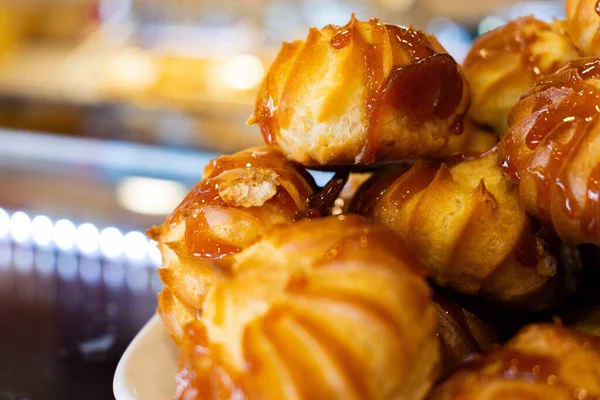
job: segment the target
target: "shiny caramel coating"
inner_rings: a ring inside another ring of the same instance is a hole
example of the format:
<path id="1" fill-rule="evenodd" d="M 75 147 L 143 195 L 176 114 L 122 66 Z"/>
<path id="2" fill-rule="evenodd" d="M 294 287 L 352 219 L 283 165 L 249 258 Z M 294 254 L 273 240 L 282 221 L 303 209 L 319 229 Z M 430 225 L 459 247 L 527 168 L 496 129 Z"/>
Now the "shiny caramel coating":
<path id="1" fill-rule="evenodd" d="M 229 271 L 224 278 L 210 287 L 203 303 L 203 318 L 188 325 L 181 349 L 181 366 L 177 378 L 176 399 L 339 399 L 416 400 L 424 398 L 437 377 L 439 354 L 436 332 L 436 317 L 429 286 L 424 278 L 425 271 L 394 234 L 372 225 L 359 216 L 349 215 L 305 221 L 279 226 L 268 233 L 256 244 L 229 258 L 215 261 L 215 267 Z"/>
<path id="2" fill-rule="evenodd" d="M 478 123 L 492 127 L 498 136 L 503 135 L 507 128 L 507 118 L 509 110 L 524 92 L 541 76 L 554 72 L 566 62 L 580 56 L 564 33 L 564 22 L 558 21 L 547 23 L 529 16 L 510 21 L 505 25 L 486 33 L 476 39 L 463 64 L 465 75 L 471 87 L 472 104 L 468 115 Z"/>
<path id="3" fill-rule="evenodd" d="M 312 167 L 331 168 L 419 158 L 425 156 L 438 156 L 448 153 L 447 142 L 450 135 L 462 133 L 462 121 L 469 104 L 469 90 L 459 66 L 434 37 L 416 29 L 384 24 L 375 19 L 362 23 L 353 16 L 345 26 L 328 25 L 322 29 L 311 28 L 306 39 L 284 44 L 259 90 L 254 113 L 248 122 L 259 125 L 266 142 L 282 150 L 288 158 Z"/>
<path id="4" fill-rule="evenodd" d="M 406 167 L 396 167 L 377 175 L 360 194 L 361 198 L 355 200 L 356 211 L 371 218 L 374 222 L 393 230 L 406 242 L 423 264 L 429 268 L 431 277 L 438 285 L 465 293 L 479 296 L 507 305 L 531 309 L 542 309 L 552 306 L 560 300 L 563 286 L 556 257 L 548 250 L 551 236 L 538 229 L 525 211 L 516 189 L 504 176 L 498 162 L 497 151 L 494 149 L 480 155 L 460 158 L 449 164 L 420 161 L 405 173 Z"/>
<path id="5" fill-rule="evenodd" d="M 206 167 L 203 179 L 199 182 L 163 224 L 148 231 L 148 235 L 157 242 L 162 255 L 162 266 L 158 272 L 166 288 L 159 297 L 159 314 L 175 340 L 181 340 L 182 326 L 200 310 L 206 290 L 220 277 L 221 273 L 213 268 L 211 261 L 231 255 L 259 240 L 266 231 L 279 224 L 293 222 L 297 212 L 306 209 L 308 197 L 315 192 L 316 186 L 311 176 L 299 166 L 288 161 L 277 150 L 266 148 L 254 148 L 230 155 L 218 157 Z"/>
<path id="6" fill-rule="evenodd" d="M 442 371 L 441 376 L 447 376 L 467 359 L 480 353 L 491 349 L 493 345 L 499 343 L 498 337 L 493 329 L 472 312 L 464 308 L 447 294 L 438 290 L 434 295 L 434 303 L 438 320 L 438 335 L 442 359 Z"/>
<path id="7" fill-rule="evenodd" d="M 528 325 L 504 346 L 487 354 L 456 372 L 430 396 L 430 400 L 497 400 L 501 399 L 530 400 L 576 400 L 600 398 L 600 341 L 594 337 L 573 332 L 566 328 L 556 325 Z"/>
<path id="8" fill-rule="evenodd" d="M 570 38 L 580 51 L 582 55 L 589 56 L 600 56 L 600 5 L 597 0 L 566 0 L 565 4 L 567 21 L 567 32 Z"/>
<path id="9" fill-rule="evenodd" d="M 541 78 L 515 105 L 509 115 L 509 129 L 501 142 L 501 161 L 508 177 L 519 184 L 519 193 L 528 211 L 554 228 L 562 239 L 572 245 L 585 243 L 600 244 L 600 58 L 588 57 L 572 61 L 555 73 Z"/>

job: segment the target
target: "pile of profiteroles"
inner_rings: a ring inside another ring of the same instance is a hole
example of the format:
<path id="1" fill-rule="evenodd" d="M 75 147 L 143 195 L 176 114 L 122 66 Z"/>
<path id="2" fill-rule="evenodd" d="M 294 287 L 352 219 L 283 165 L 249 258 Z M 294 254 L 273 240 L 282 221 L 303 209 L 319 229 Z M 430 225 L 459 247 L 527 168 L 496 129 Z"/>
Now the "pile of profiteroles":
<path id="1" fill-rule="evenodd" d="M 162 225 L 147 232 L 158 243 L 163 257 L 158 312 L 181 353 L 174 399 L 410 399 L 600 399 L 600 341 L 551 318 L 579 298 L 580 275 L 597 264 L 581 262 L 580 249 L 600 246 L 600 11 L 595 0 L 566 0 L 567 20 L 548 23 L 529 17 L 517 19 L 477 39 L 461 67 L 433 36 L 419 30 L 352 18 L 346 25 L 311 29 L 305 40 L 284 43 L 259 91 L 251 123 L 259 126 L 267 146 L 219 157 L 206 167 L 203 178 Z M 324 187 L 318 187 L 306 169 L 335 170 L 334 178 Z"/>

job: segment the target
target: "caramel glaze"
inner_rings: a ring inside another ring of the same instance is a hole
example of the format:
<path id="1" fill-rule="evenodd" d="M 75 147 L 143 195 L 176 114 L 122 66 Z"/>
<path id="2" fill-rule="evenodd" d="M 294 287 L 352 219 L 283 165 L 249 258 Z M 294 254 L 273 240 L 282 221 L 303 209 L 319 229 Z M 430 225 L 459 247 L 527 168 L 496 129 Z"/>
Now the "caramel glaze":
<path id="1" fill-rule="evenodd" d="M 426 33 L 416 29 L 383 24 L 376 19 L 369 20 L 371 40 L 367 41 L 357 28 L 357 19 L 353 14 L 351 20 L 344 26 L 327 25 L 323 30 L 334 29 L 330 44 L 335 51 L 343 49 L 352 43 L 356 45 L 363 56 L 364 63 L 363 67 L 366 92 L 364 109 L 367 133 L 363 147 L 355 159 L 355 164 L 370 164 L 376 161 L 378 140 L 380 133 L 383 114 L 392 107 L 404 113 L 404 122 L 412 129 L 417 129 L 433 118 L 442 120 L 451 116 L 460 105 L 463 93 L 463 80 L 458 69 L 458 65 L 452 57 L 445 53 L 436 53 Z M 253 122 L 259 124 L 263 137 L 268 144 L 275 143 L 279 127 L 277 123 L 277 101 L 270 96 L 266 104 L 259 107 Z M 383 49 L 389 41 L 394 52 L 400 49 L 406 53 L 410 60 L 410 65 L 393 67 L 389 74 L 384 70 Z M 458 115 L 450 128 L 456 134 L 462 133 L 463 115 Z M 264 84 L 269 87 L 270 83 L 268 77 Z M 285 44 L 281 54 L 286 51 Z"/>
<path id="2" fill-rule="evenodd" d="M 318 341 L 333 359 L 337 360 L 361 398 L 370 398 L 369 389 L 363 386 L 365 370 L 347 351 L 343 344 L 328 331 L 312 320 L 290 309 L 284 304 L 272 305 L 261 320 L 254 322 L 243 328 L 242 345 L 245 371 L 236 372 L 225 363 L 221 347 L 211 344 L 203 321 L 195 321 L 187 326 L 181 350 L 180 368 L 176 378 L 175 399 L 195 398 L 200 392 L 205 398 L 218 399 L 245 399 L 253 397 L 252 382 L 260 372 L 264 358 L 258 336 L 266 337 L 284 361 L 293 379 L 301 382 L 306 378 L 301 369 L 306 367 L 298 359 L 297 349 L 290 348 L 286 337 L 278 334 L 277 326 L 281 318 L 291 318 Z M 276 246 L 289 242 L 289 235 L 294 235 L 298 230 L 313 229 L 319 232 L 330 230 L 339 240 L 321 255 L 315 255 L 314 268 L 326 268 L 328 263 L 366 258 L 375 265 L 381 259 L 381 265 L 394 271 L 399 265 L 424 278 L 426 271 L 407 248 L 391 233 L 366 223 L 362 217 L 350 215 L 310 221 L 302 221 L 284 228 L 275 234 L 278 238 L 268 237 Z M 345 301 L 352 302 L 353 306 L 366 309 L 378 317 L 401 335 L 401 327 L 390 311 L 375 302 L 370 302 L 368 297 L 354 297 L 343 290 L 337 292 L 329 286 L 325 292 L 311 292 L 309 275 L 302 273 L 292 273 L 285 289 L 286 295 L 325 296 L 330 299 L 338 296 Z M 430 306 L 429 295 L 421 295 L 413 299 L 412 306 L 425 311 Z M 316 391 L 300 382 L 297 386 L 304 398 L 310 398 Z M 390 263 L 390 256 L 397 261 Z"/>
<path id="3" fill-rule="evenodd" d="M 494 331 L 476 316 L 470 313 L 452 300 L 435 290 L 433 299 L 435 304 L 438 317 L 438 333 L 437 335 L 441 345 L 440 349 L 442 358 L 442 367 L 443 371 L 442 378 L 454 371 L 460 364 L 482 352 L 490 349 L 498 340 Z"/>
<path id="4" fill-rule="evenodd" d="M 380 172 L 369 179 L 358 192 L 351 208 L 351 212 L 354 212 L 372 219 L 383 196 L 391 190 L 388 197 L 390 205 L 399 210 L 418 193 L 427 189 L 439 173 L 444 173 L 458 163 L 472 161 L 487 157 L 497 157 L 499 148 L 495 147 L 485 152 L 474 154 L 459 155 L 449 158 L 446 163 L 427 161 L 419 161 L 406 171 L 407 166 L 396 166 Z M 549 232 L 545 226 L 529 218 L 515 246 L 513 254 L 516 260 L 522 265 L 526 267 L 536 268 L 539 261 L 538 247 L 555 248 L 547 244 L 555 244 L 556 237 Z M 482 179 L 479 188 L 484 194 L 488 193 Z M 495 198 L 491 195 L 490 201 L 495 203 Z M 598 186 L 593 186 L 599 191 Z M 596 210 L 595 216 L 599 215 Z"/>
<path id="5" fill-rule="evenodd" d="M 413 166 L 408 172 L 399 179 L 400 183 L 395 186 L 389 196 L 394 207 L 401 208 L 412 198 L 417 194 L 427 188 L 435 178 L 440 168 L 447 168 L 443 163 L 441 167 L 436 163 L 432 163 L 421 161 Z"/>
<path id="6" fill-rule="evenodd" d="M 551 196 L 555 187 L 561 197 L 565 212 L 573 219 L 580 219 L 582 233 L 589 237 L 600 238 L 600 232 L 597 221 L 599 217 L 598 181 L 600 177 L 600 167 L 596 165 L 589 175 L 587 197 L 583 208 L 579 207 L 576 199 L 569 186 L 567 177 L 569 158 L 583 143 L 600 111 L 600 90 L 586 80 L 600 78 L 600 58 L 581 58 L 568 63 L 556 73 L 541 79 L 520 99 L 533 107 L 531 116 L 513 124 L 501 142 L 504 154 L 503 167 L 508 176 L 515 181 L 519 181 L 523 173 L 532 174 L 535 179 L 537 190 L 537 201 L 542 217 L 549 221 Z M 544 165 L 530 167 L 518 158 L 544 148 L 550 156 Z M 522 149 L 522 143 L 526 146 L 527 152 Z M 514 120 L 512 113 L 508 120 Z M 518 102 L 515 109 L 519 107 Z"/>
<path id="7" fill-rule="evenodd" d="M 375 162 L 381 121 L 384 112 L 391 106 L 403 112 L 406 124 L 413 129 L 417 129 L 430 119 L 447 119 L 460 105 L 463 93 L 463 79 L 453 58 L 447 54 L 436 53 L 427 35 L 419 30 L 383 24 L 376 19 L 370 20 L 371 34 L 371 41 L 367 41 L 357 29 L 357 21 L 353 15 L 350 21 L 344 26 L 328 26 L 324 29 L 335 29 L 330 42 L 333 49 L 341 50 L 352 43 L 356 45 L 363 56 L 364 64 L 363 69 L 366 88 L 365 105 L 365 119 L 368 123 L 365 144 L 355 160 L 356 164 L 369 164 Z M 276 122 L 277 106 L 271 97 L 266 106 L 260 107 L 254 121 L 259 123 L 264 138 L 269 145 L 275 142 L 278 129 Z M 389 74 L 384 70 L 383 49 L 389 41 L 394 52 L 398 47 L 410 57 L 410 65 L 394 67 Z M 462 115 L 457 117 L 451 128 L 455 133 L 462 133 Z"/>
<path id="8" fill-rule="evenodd" d="M 452 319 L 462 331 L 464 340 L 473 353 L 481 350 L 479 345 L 471 330 L 465 314 L 465 310 L 456 303 L 440 295 L 436 292 L 434 292 L 433 300 L 440 308 L 440 309 Z"/>
<path id="9" fill-rule="evenodd" d="M 349 170 L 338 170 L 329 182 L 320 190 L 307 198 L 306 201 L 307 208 L 305 209 L 296 211 L 294 219 L 311 219 L 329 215 L 335 201 L 339 196 L 343 189 L 349 177 Z"/>
<path id="10" fill-rule="evenodd" d="M 582 211 L 581 226 L 584 234 L 591 237 L 600 237 L 600 164 L 597 164 L 592 170 L 589 176 L 587 186 L 587 197 L 585 206 Z"/>
<path id="11" fill-rule="evenodd" d="M 364 254 L 385 254 L 393 256 L 403 267 L 408 269 L 415 274 L 424 277 L 428 274 L 427 270 L 416 258 L 413 253 L 403 242 L 390 232 L 384 230 L 365 227 L 360 232 L 344 237 L 344 239 L 327 251 L 325 253 L 322 258 L 325 263 L 334 260 L 351 260 L 363 257 Z M 426 309 L 426 302 L 422 302 L 422 309 Z M 391 268 L 396 268 L 392 264 Z M 376 255 L 371 258 L 375 259 Z"/>
<path id="12" fill-rule="evenodd" d="M 513 347 L 509 342 L 506 346 L 493 351 L 482 357 L 475 358 L 463 366 L 463 373 L 478 372 L 482 383 L 493 384 L 494 381 L 513 380 L 552 386 L 558 389 L 562 389 L 567 393 L 572 393 L 574 399 L 579 399 L 578 394 L 583 388 L 587 393 L 587 398 L 596 398 L 600 393 L 589 392 L 586 388 L 573 386 L 561 379 L 561 359 L 555 356 L 534 353 L 533 351 L 526 351 Z M 554 339 L 554 343 L 565 346 L 565 341 L 595 352 L 600 351 L 600 344 L 593 338 L 571 332 L 561 327 L 555 327 L 556 332 L 552 333 L 555 337 L 549 339 Z M 462 388 L 458 387 L 450 398 L 461 398 L 460 393 Z"/>
<path id="13" fill-rule="evenodd" d="M 216 259 L 239 252 L 241 249 L 226 242 L 212 236 L 202 209 L 208 206 L 239 208 L 226 204 L 219 195 L 219 175 L 226 171 L 243 168 L 260 168 L 271 169 L 277 173 L 280 181 L 287 181 L 303 192 L 311 192 L 315 182 L 306 171 L 287 160 L 276 151 L 264 151 L 251 151 L 238 153 L 230 156 L 222 156 L 212 161 L 206 169 L 204 179 L 193 188 L 171 215 L 167 219 L 167 224 L 172 225 L 182 220 L 186 220 L 185 245 L 185 256 Z M 267 201 L 276 203 L 281 210 L 286 211 L 293 216 L 295 211 L 306 207 L 301 199 L 295 199 L 280 185 L 275 196 Z"/>
<path id="14" fill-rule="evenodd" d="M 475 72 L 482 61 L 504 57 L 508 54 L 520 54 L 520 67 L 513 70 L 507 75 L 503 75 L 501 80 L 487 88 L 484 97 L 495 96 L 498 90 L 502 89 L 510 82 L 516 80 L 521 82 L 524 73 L 529 75 L 533 81 L 546 73 L 554 71 L 558 68 L 560 64 L 554 64 L 543 68 L 540 62 L 540 57 L 532 50 L 532 46 L 539 38 L 539 32 L 551 30 L 551 26 L 530 16 L 512 21 L 501 27 L 491 31 L 483 35 L 475 41 L 463 64 L 466 71 L 471 70 Z M 525 28 L 531 28 L 526 33 Z"/>
<path id="15" fill-rule="evenodd" d="M 392 25 L 384 25 L 375 20 L 370 21 L 372 28 L 372 42 L 368 44 L 359 33 L 355 34 L 355 21 L 354 16 L 348 24 L 337 29 L 331 40 L 332 47 L 339 50 L 350 44 L 354 38 L 364 56 L 364 69 L 367 91 L 365 108 L 365 120 L 369 122 L 364 145 L 354 162 L 368 164 L 376 162 L 378 139 L 380 133 L 383 114 L 392 107 L 404 114 L 405 122 L 410 129 L 416 130 L 431 118 L 444 119 L 449 118 L 460 105 L 463 93 L 463 81 L 458 69 L 458 65 L 449 54 L 437 53 L 433 50 L 425 33 L 411 28 L 404 28 Z M 390 38 L 391 46 L 398 46 L 407 52 L 411 59 L 411 64 L 393 68 L 386 78 L 383 68 L 382 52 L 379 48 L 384 45 L 386 37 Z M 457 133 L 462 133 L 462 117 L 458 116 L 452 129 Z"/>
<path id="16" fill-rule="evenodd" d="M 600 16 L 600 0 L 599 0 L 596 2 L 595 9 L 596 13 Z"/>
<path id="17" fill-rule="evenodd" d="M 392 184 L 411 167 L 407 164 L 387 167 L 376 172 L 366 181 L 360 186 L 351 202 L 350 211 L 366 217 L 371 218 L 373 214 L 375 206 L 384 195 Z"/>
<path id="18" fill-rule="evenodd" d="M 276 143 L 276 133 L 279 128 L 277 121 L 276 116 L 277 107 L 272 97 L 270 96 L 266 106 L 259 107 L 256 117 L 256 121 L 258 122 L 260 131 L 263 138 L 267 144 L 272 145 Z"/>
<path id="19" fill-rule="evenodd" d="M 352 211 L 369 218 L 372 218 L 380 201 L 387 192 L 391 189 L 390 198 L 394 207 L 401 208 L 415 195 L 428 187 L 436 176 L 440 164 L 433 162 L 420 161 L 407 170 L 408 166 L 395 166 L 382 171 L 372 177 L 365 183 L 356 197 L 352 209 Z"/>
<path id="20" fill-rule="evenodd" d="M 460 153 L 452 155 L 443 159 L 444 163 L 450 168 L 464 161 L 473 161 L 491 156 L 498 157 L 499 149 L 497 145 L 483 152 L 474 152 Z"/>
<path id="21" fill-rule="evenodd" d="M 226 399 L 246 399 L 244 392 L 239 386 L 239 382 L 233 378 L 229 372 L 215 364 L 213 360 L 219 357 L 219 349 L 210 345 L 204 324 L 194 322 L 186 326 L 185 338 L 180 352 L 183 356 L 180 360 L 179 370 L 175 378 L 176 384 L 174 399 L 184 399 L 197 398 L 199 393 L 211 398 Z"/>
<path id="22" fill-rule="evenodd" d="M 379 97 L 378 95 L 379 87 L 383 84 L 385 77 L 385 72 L 383 69 L 383 47 L 388 36 L 388 32 L 385 25 L 379 23 L 377 19 L 370 20 L 369 23 L 372 28 L 372 40 L 370 43 L 366 41 L 356 27 L 357 21 L 353 14 L 351 20 L 345 25 L 341 27 L 337 27 L 331 39 L 331 45 L 334 49 L 341 50 L 353 42 L 357 44 L 364 60 L 364 64 L 363 69 L 366 88 L 365 118 L 369 121 Z M 356 163 L 371 163 L 375 161 L 375 155 L 374 151 L 375 141 L 369 124 L 366 140 L 362 150 L 355 160 Z"/>
<path id="23" fill-rule="evenodd" d="M 475 360 L 470 364 L 465 365 L 467 369 L 481 369 L 484 365 L 495 364 L 500 365 L 493 376 L 485 375 L 489 379 L 507 379 L 520 380 L 530 382 L 540 382 L 547 383 L 550 376 L 558 374 L 560 369 L 560 362 L 552 357 L 541 355 L 510 349 L 500 349 L 482 358 Z M 555 382 L 554 386 L 558 386 Z"/>

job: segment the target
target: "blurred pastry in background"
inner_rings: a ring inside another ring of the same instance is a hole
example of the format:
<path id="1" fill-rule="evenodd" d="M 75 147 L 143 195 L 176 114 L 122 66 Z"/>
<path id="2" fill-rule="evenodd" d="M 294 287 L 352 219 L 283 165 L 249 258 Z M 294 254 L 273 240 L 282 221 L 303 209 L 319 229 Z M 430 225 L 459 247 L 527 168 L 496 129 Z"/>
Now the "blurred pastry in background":
<path id="1" fill-rule="evenodd" d="M 555 71 L 566 62 L 580 56 L 569 40 L 564 31 L 564 23 L 560 21 L 546 23 L 529 16 L 510 21 L 505 25 L 489 32 L 476 39 L 463 64 L 464 73 L 471 88 L 472 102 L 469 115 L 477 123 L 491 127 L 499 137 L 507 130 L 507 116 L 510 109 L 519 98 L 539 77 Z"/>
<path id="2" fill-rule="evenodd" d="M 367 187 L 358 194 L 363 197 L 355 201 L 357 212 L 392 230 L 400 236 L 415 253 L 417 257 L 430 271 L 431 278 L 439 285 L 465 293 L 479 296 L 510 306 L 538 310 L 553 306 L 562 299 L 564 284 L 556 257 L 549 249 L 556 239 L 542 228 L 538 228 L 525 211 L 516 189 L 504 176 L 498 162 L 497 149 L 476 156 L 468 157 L 449 165 L 420 160 L 404 173 L 402 167 L 393 168 L 365 183 Z M 377 183 L 381 178 L 385 181 L 383 185 Z"/>
<path id="3" fill-rule="evenodd" d="M 567 64 L 554 74 L 543 77 L 515 104 L 510 113 L 509 120 L 510 128 L 501 141 L 501 161 L 509 178 L 519 183 L 519 193 L 528 212 L 552 226 L 563 240 L 571 244 L 592 243 L 600 245 L 600 58 L 589 57 L 577 59 Z"/>
<path id="4" fill-rule="evenodd" d="M 19 19 L 17 14 L 14 9 L 16 7 L 8 7 L 4 4 L 0 4 L 0 61 L 8 54 L 9 54 L 17 48 L 23 39 L 24 33 L 23 21 Z"/>
<path id="5" fill-rule="evenodd" d="M 332 169 L 340 165 L 364 165 L 381 162 L 440 156 L 448 153 L 447 143 L 449 136 L 462 133 L 462 121 L 469 104 L 469 90 L 459 66 L 434 37 L 418 30 L 380 23 L 376 18 L 362 23 L 353 16 L 346 26 L 329 25 L 320 30 L 311 28 L 306 39 L 284 44 L 259 90 L 254 113 L 248 123 L 258 124 L 267 143 L 282 150 L 288 158 L 308 166 Z"/>
<path id="6" fill-rule="evenodd" d="M 600 7 L 597 0 L 566 0 L 565 4 L 566 8 L 567 26 L 567 32 L 570 38 L 584 56 L 600 56 Z"/>
<path id="7" fill-rule="evenodd" d="M 452 299 L 448 293 L 436 290 L 433 297 L 438 319 L 438 337 L 440 341 L 440 346 L 442 361 L 442 377 L 449 375 L 464 361 L 480 353 L 491 349 L 493 345 L 500 342 L 494 330 L 473 313 L 464 308 Z"/>
<path id="8" fill-rule="evenodd" d="M 541 324 L 527 326 L 505 345 L 481 357 L 456 372 L 430 396 L 430 400 L 480 400 L 503 399 L 554 400 L 593 399 L 600 397 L 600 341 L 594 337 L 574 332 L 561 326 Z"/>
<path id="9" fill-rule="evenodd" d="M 281 225 L 269 232 L 257 243 L 230 258 L 214 261 L 229 273 L 209 288 L 202 305 L 203 318 L 188 325 L 181 349 L 181 361 L 175 399 L 209 398 L 282 399 L 424 399 L 437 377 L 439 358 L 435 311 L 431 298 L 431 291 L 424 277 L 425 270 L 393 233 L 373 226 L 359 216 L 347 215 Z"/>
<path id="10" fill-rule="evenodd" d="M 205 294 L 210 286 L 226 272 L 214 267 L 213 261 L 236 253 L 259 240 L 266 231 L 276 225 L 292 222 L 296 217 L 296 213 L 307 208 L 307 200 L 317 189 L 311 176 L 298 165 L 288 161 L 277 150 L 266 148 L 253 148 L 231 155 L 218 157 L 206 167 L 203 179 L 195 186 L 172 214 L 168 217 L 163 225 L 150 229 L 147 234 L 157 242 L 163 258 L 162 267 L 158 272 L 166 288 L 159 296 L 159 313 L 174 339 L 178 341 L 182 335 L 182 326 L 190 319 L 194 319 L 201 309 Z"/>

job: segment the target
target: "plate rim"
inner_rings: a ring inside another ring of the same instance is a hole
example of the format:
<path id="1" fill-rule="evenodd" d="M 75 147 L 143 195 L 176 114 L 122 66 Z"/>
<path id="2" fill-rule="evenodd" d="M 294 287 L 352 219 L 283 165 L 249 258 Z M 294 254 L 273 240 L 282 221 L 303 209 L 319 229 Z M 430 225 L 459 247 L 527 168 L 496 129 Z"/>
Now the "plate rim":
<path id="1" fill-rule="evenodd" d="M 118 362 L 113 378 L 113 393 L 116 399 L 117 400 L 136 400 L 141 399 L 129 382 L 126 375 L 126 371 L 131 361 L 136 348 L 153 332 L 157 329 L 161 329 L 163 326 L 159 316 L 156 312 L 143 326 L 129 344 Z"/>

